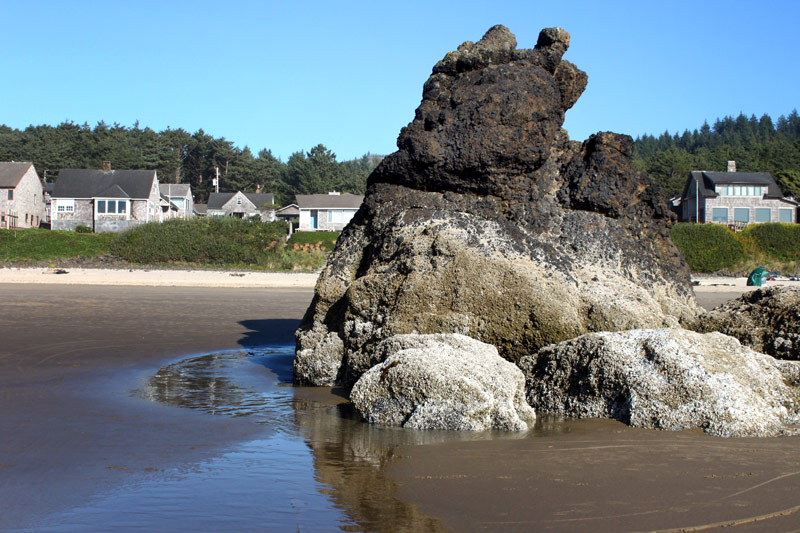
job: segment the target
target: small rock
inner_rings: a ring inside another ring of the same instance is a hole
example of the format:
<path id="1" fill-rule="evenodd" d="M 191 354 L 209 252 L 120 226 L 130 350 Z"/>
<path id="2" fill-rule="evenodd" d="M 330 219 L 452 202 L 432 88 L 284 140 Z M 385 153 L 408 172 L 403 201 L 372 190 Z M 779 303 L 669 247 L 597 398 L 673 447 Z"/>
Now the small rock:
<path id="1" fill-rule="evenodd" d="M 529 429 L 535 421 L 535 412 L 525 401 L 524 376 L 517 367 L 501 358 L 495 347 L 458 334 L 417 335 L 409 334 L 391 337 L 380 344 L 376 350 L 387 355 L 384 362 L 373 367 L 357 381 L 351 392 L 351 398 L 356 408 L 369 422 L 382 425 L 421 429 L 464 430 L 473 431 L 494 430 L 523 431 Z"/>
<path id="2" fill-rule="evenodd" d="M 800 288 L 775 286 L 756 289 L 724 304 L 700 316 L 697 321 L 696 330 L 702 332 L 717 331 L 737 338 L 742 344 L 780 359 L 800 360 Z"/>

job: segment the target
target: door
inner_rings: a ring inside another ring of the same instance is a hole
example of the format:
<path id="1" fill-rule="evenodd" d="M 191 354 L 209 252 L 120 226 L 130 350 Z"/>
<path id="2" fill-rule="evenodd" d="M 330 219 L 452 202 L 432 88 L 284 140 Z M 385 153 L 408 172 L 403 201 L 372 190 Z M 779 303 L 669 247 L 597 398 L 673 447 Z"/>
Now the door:
<path id="1" fill-rule="evenodd" d="M 314 210 L 313 209 L 310 213 L 310 228 L 313 229 L 317 229 L 318 227 L 318 211 Z"/>

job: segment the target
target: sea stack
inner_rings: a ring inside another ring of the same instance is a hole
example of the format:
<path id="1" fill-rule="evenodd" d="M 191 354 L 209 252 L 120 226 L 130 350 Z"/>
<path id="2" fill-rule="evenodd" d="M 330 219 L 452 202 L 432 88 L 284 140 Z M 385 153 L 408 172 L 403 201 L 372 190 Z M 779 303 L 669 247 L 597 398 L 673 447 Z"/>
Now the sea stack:
<path id="1" fill-rule="evenodd" d="M 573 106 L 587 85 L 587 75 L 563 58 L 571 37 L 561 27 L 542 30 L 534 49 L 518 49 L 515 37 L 505 26 L 494 26 L 476 43 L 467 41 L 438 62 L 423 87 L 422 100 L 411 123 L 400 132 L 397 151 L 385 158 L 370 176 L 363 205 L 342 234 L 317 283 L 314 298 L 296 334 L 295 380 L 302 383 L 351 386 L 370 368 L 382 362 L 378 344 L 400 334 L 461 334 L 496 347 L 500 356 L 512 362 L 543 347 L 591 332 L 670 327 L 691 324 L 698 313 L 685 261 L 668 237 L 672 216 L 659 189 L 632 167 L 633 142 L 629 136 L 600 132 L 583 142 L 570 141 L 562 126 L 565 112 Z"/>

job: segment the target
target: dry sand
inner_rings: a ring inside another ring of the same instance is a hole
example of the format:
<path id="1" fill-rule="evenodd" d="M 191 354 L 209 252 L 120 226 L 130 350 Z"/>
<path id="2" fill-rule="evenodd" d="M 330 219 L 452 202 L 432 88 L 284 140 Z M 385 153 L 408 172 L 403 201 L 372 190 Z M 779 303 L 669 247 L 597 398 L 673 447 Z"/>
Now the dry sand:
<path id="1" fill-rule="evenodd" d="M 82 285 L 202 287 L 299 288 L 314 288 L 318 274 L 312 273 L 241 271 L 152 269 L 136 268 L 129 269 L 41 268 L 7 268 L 0 268 L 0 283 L 9 283 Z"/>

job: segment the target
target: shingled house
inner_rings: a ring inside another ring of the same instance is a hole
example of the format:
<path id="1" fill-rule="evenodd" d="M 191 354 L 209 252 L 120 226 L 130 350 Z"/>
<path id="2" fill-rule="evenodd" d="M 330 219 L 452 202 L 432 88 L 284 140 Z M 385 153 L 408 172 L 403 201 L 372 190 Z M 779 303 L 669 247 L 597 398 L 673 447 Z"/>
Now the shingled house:
<path id="1" fill-rule="evenodd" d="M 106 170 L 84 169 L 61 169 L 51 196 L 51 227 L 55 230 L 72 230 L 81 225 L 90 227 L 96 232 L 120 232 L 145 222 L 161 222 L 164 217 L 164 204 L 168 204 L 160 195 L 156 170 Z"/>
<path id="2" fill-rule="evenodd" d="M 45 217 L 45 206 L 42 186 L 33 164 L 29 162 L 1 162 L 0 167 L 0 227 L 5 229 L 38 227 Z"/>
<path id="3" fill-rule="evenodd" d="M 298 231 L 341 231 L 353 217 L 363 201 L 364 196 L 345 193 L 331 192 L 327 194 L 295 195 L 299 211 L 299 224 Z"/>
<path id="4" fill-rule="evenodd" d="M 189 218 L 194 216 L 194 202 L 191 193 L 191 188 L 189 184 L 183 184 L 161 183 L 159 186 L 161 197 L 170 203 L 171 208 L 166 211 L 166 218 Z"/>
<path id="5" fill-rule="evenodd" d="M 726 172 L 700 171 L 692 171 L 681 196 L 679 219 L 684 222 L 719 223 L 738 229 L 752 223 L 775 222 L 796 223 L 798 202 L 791 198 L 784 196 L 772 176 L 766 172 L 736 172 L 735 162 L 729 161 Z"/>
<path id="6" fill-rule="evenodd" d="M 229 216 L 241 218 L 259 217 L 263 222 L 275 221 L 274 195 L 267 193 L 250 193 L 238 191 L 225 193 L 213 193 L 209 195 L 206 211 L 206 216 Z"/>

